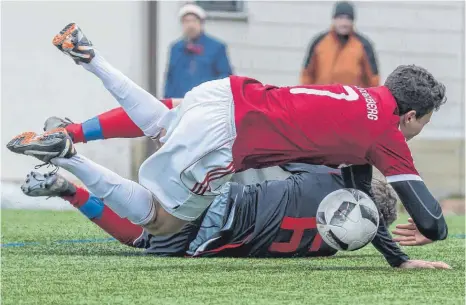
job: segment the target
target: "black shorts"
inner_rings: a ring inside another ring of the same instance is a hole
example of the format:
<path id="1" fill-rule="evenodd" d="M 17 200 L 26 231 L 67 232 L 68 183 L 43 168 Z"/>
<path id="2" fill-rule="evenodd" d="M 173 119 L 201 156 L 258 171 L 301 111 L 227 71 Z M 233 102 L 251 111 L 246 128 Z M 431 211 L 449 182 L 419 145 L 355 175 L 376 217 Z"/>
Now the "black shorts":
<path id="1" fill-rule="evenodd" d="M 244 186 L 234 183 L 230 183 L 230 192 L 228 196 L 228 202 L 221 229 L 218 233 L 213 235 L 210 242 L 197 251 L 194 256 L 252 257 L 264 255 L 268 247 L 273 241 L 279 230 L 280 224 L 286 209 L 286 204 L 282 204 L 283 187 L 285 186 L 283 182 L 273 181 L 266 184 L 267 191 L 263 190 L 265 184 Z M 270 200 L 264 200 L 265 193 Z"/>

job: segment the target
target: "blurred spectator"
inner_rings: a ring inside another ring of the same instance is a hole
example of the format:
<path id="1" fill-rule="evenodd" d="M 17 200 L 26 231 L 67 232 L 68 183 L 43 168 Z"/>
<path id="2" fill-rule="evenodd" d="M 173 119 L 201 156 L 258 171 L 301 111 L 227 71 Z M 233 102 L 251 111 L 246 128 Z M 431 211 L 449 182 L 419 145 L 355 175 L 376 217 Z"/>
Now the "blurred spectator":
<path id="1" fill-rule="evenodd" d="M 204 34 L 204 22 L 206 17 L 206 13 L 201 7 L 194 4 L 186 4 L 180 9 L 179 16 L 183 29 L 183 38 L 175 42 L 171 47 L 168 68 L 166 75 L 165 89 L 164 94 L 166 98 L 183 98 L 186 93 L 196 86 L 204 82 L 229 76 L 232 72 L 228 58 L 225 44 L 210 36 Z"/>
<path id="2" fill-rule="evenodd" d="M 328 84 L 337 83 L 349 85 L 355 85 L 363 87 L 371 87 L 379 85 L 379 76 L 377 59 L 372 46 L 369 40 L 354 30 L 353 23 L 355 19 L 355 13 L 353 5 L 348 2 L 337 2 L 334 9 L 332 26 L 330 30 L 318 35 L 312 42 L 309 49 L 301 75 L 300 83 L 304 85 L 319 84 Z"/>

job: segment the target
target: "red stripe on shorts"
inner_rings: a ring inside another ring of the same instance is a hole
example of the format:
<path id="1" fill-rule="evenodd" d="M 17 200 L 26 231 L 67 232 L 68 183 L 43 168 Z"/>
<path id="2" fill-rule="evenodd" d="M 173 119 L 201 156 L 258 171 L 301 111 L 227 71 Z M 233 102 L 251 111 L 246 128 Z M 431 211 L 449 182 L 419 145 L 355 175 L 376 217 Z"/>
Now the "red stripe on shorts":
<path id="1" fill-rule="evenodd" d="M 208 185 L 210 181 L 214 180 L 214 177 L 218 176 L 219 175 L 228 174 L 234 171 L 233 162 L 231 162 L 227 167 L 219 168 L 209 171 L 204 179 L 201 183 L 196 183 L 192 189 L 190 191 L 196 194 L 199 194 L 203 188 Z"/>
<path id="2" fill-rule="evenodd" d="M 209 183 L 214 180 L 219 179 L 234 172 L 234 169 L 232 169 L 229 171 L 224 173 L 218 174 L 214 177 L 213 175 L 206 185 L 205 184 L 202 190 L 201 188 L 200 195 L 204 195 L 204 194 L 208 189 L 210 192 L 210 188 Z"/>

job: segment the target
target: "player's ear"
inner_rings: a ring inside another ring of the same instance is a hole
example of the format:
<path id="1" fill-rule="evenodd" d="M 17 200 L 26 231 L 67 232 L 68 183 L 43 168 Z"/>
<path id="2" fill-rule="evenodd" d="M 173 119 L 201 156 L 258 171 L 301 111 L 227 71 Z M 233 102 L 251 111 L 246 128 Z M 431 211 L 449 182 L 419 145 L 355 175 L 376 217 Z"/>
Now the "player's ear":
<path id="1" fill-rule="evenodd" d="M 403 119 L 405 124 L 411 123 L 411 122 L 416 120 L 416 112 L 415 110 L 412 110 L 408 111 L 408 112 L 404 114 Z"/>

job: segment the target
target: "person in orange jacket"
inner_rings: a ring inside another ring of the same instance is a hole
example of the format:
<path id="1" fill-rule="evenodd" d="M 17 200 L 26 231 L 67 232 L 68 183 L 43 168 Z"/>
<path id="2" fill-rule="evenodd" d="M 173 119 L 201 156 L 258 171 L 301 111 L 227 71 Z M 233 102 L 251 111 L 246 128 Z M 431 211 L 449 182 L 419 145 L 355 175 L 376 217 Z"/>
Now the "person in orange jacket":
<path id="1" fill-rule="evenodd" d="M 348 85 L 354 85 L 362 87 L 371 87 L 378 86 L 380 82 L 377 59 L 372 45 L 370 41 L 359 33 L 354 30 L 353 24 L 355 17 L 355 13 L 353 5 L 348 2 L 337 2 L 334 9 L 333 20 L 331 29 L 316 36 L 311 43 L 308 52 L 301 75 L 300 83 L 303 85 L 320 84 L 329 84 L 336 83 Z"/>

